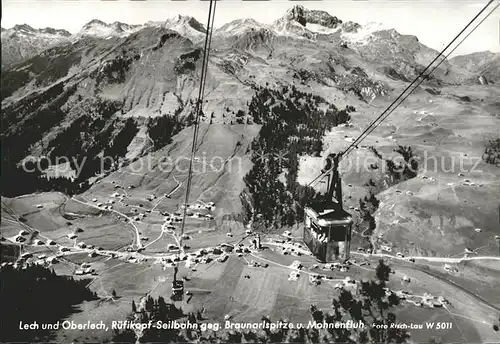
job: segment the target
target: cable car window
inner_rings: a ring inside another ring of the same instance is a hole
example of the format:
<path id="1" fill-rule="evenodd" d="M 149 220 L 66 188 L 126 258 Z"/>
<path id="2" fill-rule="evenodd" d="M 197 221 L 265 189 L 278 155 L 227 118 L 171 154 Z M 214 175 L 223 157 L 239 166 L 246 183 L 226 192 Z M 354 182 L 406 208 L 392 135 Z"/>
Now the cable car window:
<path id="1" fill-rule="evenodd" d="M 344 226 L 332 226 L 330 229 L 330 239 L 333 241 L 345 241 L 346 239 L 346 234 L 347 228 Z"/>

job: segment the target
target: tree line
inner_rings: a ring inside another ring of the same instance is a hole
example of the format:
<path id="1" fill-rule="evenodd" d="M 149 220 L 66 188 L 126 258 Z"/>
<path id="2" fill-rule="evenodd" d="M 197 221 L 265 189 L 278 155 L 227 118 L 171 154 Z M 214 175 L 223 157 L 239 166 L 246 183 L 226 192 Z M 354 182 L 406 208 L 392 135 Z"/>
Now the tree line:
<path id="1" fill-rule="evenodd" d="M 486 144 L 486 145 L 483 156 L 482 157 L 485 162 L 494 165 L 499 166 L 500 164 L 500 138 L 496 138 L 498 139 L 489 140 Z"/>
<path id="2" fill-rule="evenodd" d="M 320 156 L 323 149 L 323 135 L 333 127 L 349 121 L 351 112 L 356 111 L 352 106 L 348 106 L 344 109 L 338 109 L 322 97 L 298 90 L 295 86 L 287 86 L 277 89 L 273 89 L 265 87 L 258 87 L 248 106 L 248 113 L 255 123 L 262 125 L 259 134 L 253 141 L 251 145 L 252 152 L 251 159 L 253 166 L 244 179 L 248 190 L 252 195 L 254 203 L 255 212 L 261 215 L 267 226 L 276 227 L 283 225 L 292 225 L 301 220 L 304 206 L 315 199 L 321 196 L 311 188 L 302 186 L 297 181 L 297 176 L 300 157 L 306 155 Z"/>

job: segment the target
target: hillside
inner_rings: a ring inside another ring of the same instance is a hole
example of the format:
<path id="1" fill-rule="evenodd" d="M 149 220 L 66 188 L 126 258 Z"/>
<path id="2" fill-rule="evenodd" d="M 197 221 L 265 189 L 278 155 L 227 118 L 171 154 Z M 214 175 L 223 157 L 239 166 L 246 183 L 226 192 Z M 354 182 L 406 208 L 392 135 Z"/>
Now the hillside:
<path id="1" fill-rule="evenodd" d="M 192 295 L 174 304 L 187 312 L 203 309 L 206 321 L 219 321 L 227 316 L 236 321 L 259 321 L 264 313 L 298 322 L 310 316 L 311 302 L 325 310 L 339 291 L 333 286 L 347 277 L 360 280 L 373 275 L 375 262 L 382 256 L 394 263 L 394 290 L 406 289 L 412 297 L 425 299 L 427 293 L 449 297 L 452 306 L 418 307 L 407 301 L 398 317 L 411 322 L 430 318 L 452 323 L 458 313 L 464 332 L 423 331 L 414 341 L 427 342 L 430 332 L 448 342 L 492 342 L 499 337 L 490 329 L 500 305 L 494 286 L 498 279 L 498 202 L 500 171 L 498 163 L 487 157 L 489 141 L 498 142 L 500 123 L 499 54 L 485 52 L 455 57 L 445 62 L 341 163 L 345 209 L 354 216 L 352 262 L 338 270 L 319 265 L 301 243 L 303 206 L 319 200 L 317 193 L 325 190 L 325 180 L 314 187 L 305 187 L 318 175 L 328 154 L 344 150 L 391 103 L 439 52 L 422 44 L 418 38 L 375 23 L 362 25 L 296 4 L 269 25 L 243 18 L 221 25 L 213 33 L 196 154 L 192 161 L 193 175 L 184 235 L 179 235 L 192 149 L 194 114 L 202 65 L 205 27 L 192 17 L 180 15 L 162 21 L 133 25 L 92 20 L 77 33 L 17 27 L 1 32 L 9 37 L 6 49 L 24 51 L 16 62 L 6 53 L 1 79 L 2 119 L 2 240 L 37 254 L 33 260 L 56 269 L 58 274 L 76 274 L 86 262 L 96 271 L 80 274 L 93 279 L 90 289 L 108 301 L 85 303 L 88 314 L 69 314 L 73 321 L 114 320 L 123 303 L 140 302 L 145 295 L 168 297 L 175 265 Z M 60 342 L 88 337 L 99 342 L 113 335 L 86 331 L 57 337 Z M 298 281 L 289 278 L 290 264 L 297 259 L 305 266 Z M 251 247 L 251 229 L 262 234 L 264 250 Z M 314 269 L 326 277 L 319 286 L 309 281 Z M 112 290 L 118 291 L 119 298 L 108 298 Z M 217 260 L 224 251 L 230 258 Z M 253 260 L 269 267 L 254 266 Z M 68 264 L 56 263 L 63 257 Z M 444 271 L 443 264 L 454 266 Z"/>
<path id="2" fill-rule="evenodd" d="M 481 84 L 498 81 L 500 70 L 500 53 L 494 53 L 487 51 L 484 52 L 479 52 L 461 56 L 457 56 L 450 59 L 450 63 L 454 66 L 467 72 L 472 77 L 476 76 Z"/>

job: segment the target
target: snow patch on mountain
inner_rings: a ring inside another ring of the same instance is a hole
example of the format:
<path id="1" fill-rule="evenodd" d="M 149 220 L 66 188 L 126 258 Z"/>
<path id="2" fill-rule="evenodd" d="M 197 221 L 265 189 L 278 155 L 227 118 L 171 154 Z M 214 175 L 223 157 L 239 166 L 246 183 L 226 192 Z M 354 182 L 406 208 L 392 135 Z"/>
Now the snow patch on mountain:
<path id="1" fill-rule="evenodd" d="M 253 19 L 238 19 L 225 24 L 219 28 L 214 31 L 214 34 L 218 35 L 229 36 L 240 36 L 249 31 L 257 31 L 261 29 L 268 29 L 270 26 L 259 23 Z"/>
<path id="2" fill-rule="evenodd" d="M 381 23 L 375 22 L 370 22 L 366 24 L 356 28 L 352 31 L 348 32 L 344 30 L 341 35 L 341 38 L 347 42 L 362 45 L 368 44 L 371 40 L 375 39 L 374 33 L 380 31 L 389 30 L 390 28 Z"/>
<path id="3" fill-rule="evenodd" d="M 36 29 L 26 24 L 21 25 L 16 25 L 10 29 L 6 29 L 2 28 L 2 39 L 6 38 L 25 37 L 34 37 L 50 39 L 57 39 L 71 37 L 71 33 L 65 30 L 60 29 L 46 28 Z"/>
<path id="4" fill-rule="evenodd" d="M 178 15 L 169 19 L 165 22 L 164 27 L 172 30 L 177 32 L 183 36 L 193 39 L 199 39 L 205 36 L 206 31 L 205 27 L 194 18 L 190 16 Z"/>
<path id="5" fill-rule="evenodd" d="M 333 28 L 335 29 L 325 27 L 319 24 L 307 23 L 305 27 L 306 27 L 307 30 L 317 33 L 322 34 L 332 34 L 337 32 L 341 29 L 339 28 Z"/>
<path id="6" fill-rule="evenodd" d="M 122 37 L 127 36 L 141 29 L 144 25 L 131 25 L 119 22 L 116 22 L 109 24 L 99 20 L 93 20 L 88 23 L 84 25 L 82 29 L 75 35 L 76 37 L 89 36 L 104 38 L 117 37 Z"/>
<path id="7" fill-rule="evenodd" d="M 283 18 L 275 22 L 272 27 L 273 31 L 278 35 L 282 36 L 291 37 L 299 39 L 315 39 L 317 34 L 307 29 L 306 27 L 295 21 L 291 21 Z"/>

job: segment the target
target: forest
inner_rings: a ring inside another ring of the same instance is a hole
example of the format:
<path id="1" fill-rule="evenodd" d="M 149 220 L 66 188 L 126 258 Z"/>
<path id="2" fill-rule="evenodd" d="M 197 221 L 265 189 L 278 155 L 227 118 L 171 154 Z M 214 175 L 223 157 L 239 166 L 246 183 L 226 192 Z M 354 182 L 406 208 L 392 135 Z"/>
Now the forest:
<path id="1" fill-rule="evenodd" d="M 323 136 L 333 127 L 349 121 L 350 114 L 356 110 L 350 106 L 340 110 L 320 96 L 300 91 L 294 86 L 279 89 L 259 88 L 248 105 L 248 113 L 255 123 L 263 125 L 258 135 L 251 144 L 253 167 L 245 177 L 246 187 L 253 197 L 255 212 L 261 215 L 267 226 L 272 227 L 278 227 L 282 225 L 292 225 L 301 219 L 304 206 L 311 201 L 320 196 L 311 188 L 302 186 L 297 183 L 297 177 L 300 156 L 304 155 L 321 156 L 323 148 Z"/>
<path id="2" fill-rule="evenodd" d="M 89 178 L 102 174 L 107 174 L 119 168 L 119 162 L 124 160 L 129 145 L 139 131 L 138 125 L 134 119 L 107 118 L 103 115 L 111 116 L 110 111 L 104 111 L 100 116 L 94 117 L 89 113 L 78 118 L 49 142 L 50 152 L 46 157 L 39 157 L 39 162 L 34 159 L 28 159 L 21 162 L 16 160 L 30 155 L 27 146 L 16 144 L 11 140 L 5 140 L 2 144 L 2 196 L 11 197 L 36 192 L 59 191 L 70 196 L 84 192 L 90 187 Z M 154 143 L 152 149 L 157 150 L 170 143 L 173 136 L 177 133 L 186 125 L 185 121 L 180 121 L 177 116 L 163 115 L 154 118 L 147 122 L 148 134 Z M 71 169 L 80 172 L 76 177 L 65 176 L 49 177 L 45 173 L 49 166 L 54 166 L 61 158 L 68 159 Z"/>
<path id="3" fill-rule="evenodd" d="M 494 165 L 499 166 L 500 164 L 500 138 L 496 138 L 488 141 L 485 146 L 484 153 L 482 157 L 485 162 Z"/>
<path id="4" fill-rule="evenodd" d="M 96 295 L 87 288 L 88 280 L 76 280 L 71 277 L 57 275 L 54 271 L 38 265 L 29 264 L 24 267 L 16 267 L 8 265 L 0 267 L 0 279 L 1 283 L 0 294 L 0 303 L 2 307 L 0 314 L 0 322 L 2 329 L 0 333 L 0 342 L 20 342 L 51 341 L 54 337 L 53 331 L 41 328 L 29 331 L 19 330 L 19 322 L 30 323 L 35 321 L 39 324 L 52 324 L 75 312 L 75 306 L 83 302 L 97 299 Z"/>

